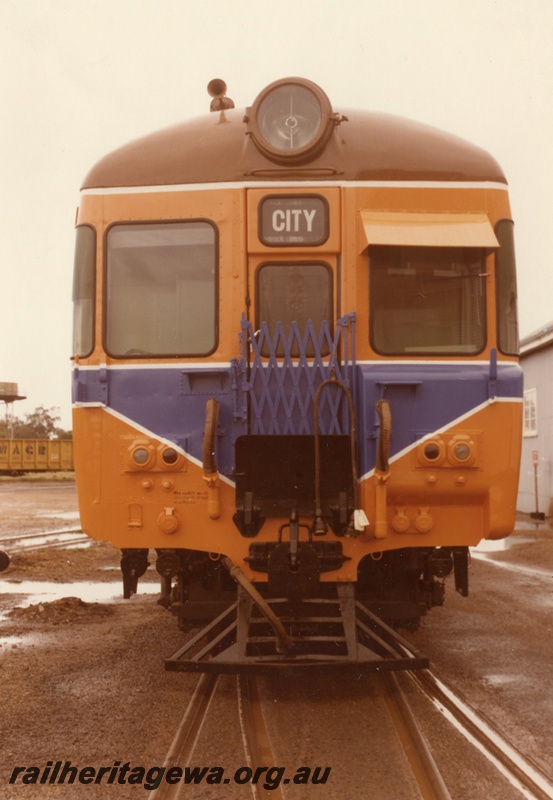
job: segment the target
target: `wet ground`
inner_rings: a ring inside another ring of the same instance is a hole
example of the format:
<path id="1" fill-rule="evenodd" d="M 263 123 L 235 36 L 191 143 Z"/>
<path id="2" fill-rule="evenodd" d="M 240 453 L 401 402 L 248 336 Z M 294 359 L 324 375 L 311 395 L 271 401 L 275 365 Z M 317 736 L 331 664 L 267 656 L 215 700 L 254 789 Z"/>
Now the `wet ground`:
<path id="1" fill-rule="evenodd" d="M 45 765 L 60 758 L 81 765 L 112 765 L 117 761 L 148 766 L 161 763 L 197 678 L 164 672 L 163 660 L 184 642 L 172 616 L 155 602 L 157 575 L 151 566 L 137 596 L 126 602 L 120 595 L 119 554 L 108 545 L 95 543 L 84 549 L 45 551 L 15 555 L 9 569 L 0 575 L 0 685 L 2 690 L 0 793 L 1 798 L 44 797 L 128 798 L 144 797 L 143 786 L 98 786 L 10 786 L 8 780 L 15 765 Z M 433 610 L 410 640 L 430 657 L 433 671 L 504 731 L 508 738 L 549 774 L 553 773 L 551 666 L 553 662 L 553 530 L 521 518 L 515 535 L 504 545 L 480 548 L 472 556 L 470 598 L 461 598 L 448 580 L 445 607 Z M 333 767 L 333 779 L 304 795 L 326 800 L 371 796 L 372 800 L 414 800 L 407 785 L 399 781 L 394 794 L 384 791 L 381 779 L 389 752 L 372 703 L 374 689 L 370 679 L 363 685 L 351 678 L 303 683 L 265 680 L 261 687 L 270 732 L 279 738 L 279 757 L 292 768 L 305 764 Z M 428 708 L 427 701 L 414 695 L 410 699 L 419 709 L 428 739 L 447 776 L 454 800 L 513 799 L 518 796 L 468 745 Z M 74 484 L 45 485 L 39 481 L 32 485 L 0 482 L 0 532 L 7 533 L 63 527 L 77 510 Z M 233 677 L 221 680 L 211 719 L 198 743 L 197 764 L 239 767 L 243 759 Z M 215 786 L 187 792 L 187 797 L 250 798 L 250 787 Z"/>

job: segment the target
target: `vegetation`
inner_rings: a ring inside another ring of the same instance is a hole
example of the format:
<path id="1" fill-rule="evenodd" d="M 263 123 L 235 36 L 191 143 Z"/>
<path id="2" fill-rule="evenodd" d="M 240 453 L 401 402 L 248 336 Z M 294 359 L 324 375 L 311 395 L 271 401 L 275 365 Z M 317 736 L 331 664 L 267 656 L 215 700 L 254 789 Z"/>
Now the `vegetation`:
<path id="1" fill-rule="evenodd" d="M 55 407 L 49 409 L 39 406 L 33 412 L 26 414 L 24 421 L 16 417 L 11 417 L 9 422 L 5 419 L 0 420 L 0 439 L 10 438 L 25 439 L 72 439 L 72 432 L 64 430 L 58 426 L 60 418 Z"/>

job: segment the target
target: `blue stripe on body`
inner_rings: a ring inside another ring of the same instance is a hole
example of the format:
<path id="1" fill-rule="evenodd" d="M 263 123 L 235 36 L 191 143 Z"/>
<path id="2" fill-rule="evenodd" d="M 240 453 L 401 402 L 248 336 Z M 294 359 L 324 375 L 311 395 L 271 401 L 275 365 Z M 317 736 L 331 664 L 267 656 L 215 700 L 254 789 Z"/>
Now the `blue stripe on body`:
<path id="1" fill-rule="evenodd" d="M 193 457 L 201 461 L 206 401 L 215 396 L 221 405 L 217 443 L 217 460 L 220 471 L 231 478 L 234 471 L 234 447 L 236 439 L 247 432 L 240 377 L 236 365 L 211 369 L 147 367 L 128 368 L 74 369 L 73 380 L 73 403 L 103 403 L 133 423 L 149 431 L 156 436 L 173 442 Z M 392 426 L 391 456 L 395 455 L 426 435 L 445 426 L 496 396 L 500 398 L 520 398 L 522 394 L 522 371 L 516 363 L 499 363 L 496 370 L 483 362 L 464 362 L 457 365 L 442 362 L 426 363 L 383 362 L 357 365 L 355 379 L 359 474 L 365 474 L 374 468 L 378 431 L 375 403 L 383 397 L 391 402 Z"/>
<path id="2" fill-rule="evenodd" d="M 464 362 L 457 365 L 442 362 L 402 364 L 391 362 L 357 365 L 357 405 L 358 455 L 361 476 L 374 468 L 378 435 L 378 418 L 374 409 L 377 401 L 382 398 L 390 400 L 392 417 L 392 434 L 390 456 L 395 455 L 430 433 L 445 427 L 493 398 L 522 398 L 522 370 L 517 363 L 490 364 L 479 362 Z"/>
<path id="3" fill-rule="evenodd" d="M 73 403 L 103 403 L 133 423 L 149 431 L 157 437 L 171 441 L 191 456 L 201 461 L 202 455 L 207 400 L 214 396 L 220 401 L 220 411 L 217 442 L 217 461 L 220 472 L 230 476 L 234 470 L 234 444 L 237 437 L 247 431 L 240 410 L 235 407 L 237 400 L 233 387 L 237 383 L 233 367 L 218 367 L 214 369 L 154 368 L 145 368 L 74 370 L 73 381 Z"/>

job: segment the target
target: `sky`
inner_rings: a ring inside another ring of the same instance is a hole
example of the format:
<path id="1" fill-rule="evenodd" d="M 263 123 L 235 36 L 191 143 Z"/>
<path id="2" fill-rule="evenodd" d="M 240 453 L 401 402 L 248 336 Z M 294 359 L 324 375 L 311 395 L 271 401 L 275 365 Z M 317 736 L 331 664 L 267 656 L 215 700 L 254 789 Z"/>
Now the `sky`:
<path id="1" fill-rule="evenodd" d="M 15 382 L 28 399 L 14 404 L 14 413 L 22 418 L 38 406 L 58 409 L 62 428 L 71 429 L 70 373 L 71 297 L 75 214 L 81 182 L 89 170 L 102 156 L 131 140 L 210 110 L 206 86 L 213 77 L 223 78 L 237 107 L 249 106 L 261 90 L 273 80 L 294 75 L 311 79 L 324 88 L 335 108 L 363 108 L 408 117 L 458 135 L 491 152 L 507 174 L 515 224 L 519 278 L 519 318 L 522 338 L 553 320 L 553 273 L 548 250 L 553 202 L 553 0 L 312 0 L 0 0 L 0 382 Z"/>

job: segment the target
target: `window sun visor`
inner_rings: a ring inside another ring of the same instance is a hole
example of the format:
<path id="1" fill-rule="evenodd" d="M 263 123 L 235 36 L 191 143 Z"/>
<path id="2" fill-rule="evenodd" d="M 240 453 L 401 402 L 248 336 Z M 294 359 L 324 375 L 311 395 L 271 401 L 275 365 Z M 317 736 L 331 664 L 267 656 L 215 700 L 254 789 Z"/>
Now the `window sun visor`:
<path id="1" fill-rule="evenodd" d="M 366 210 L 360 212 L 362 227 L 359 252 L 363 252 L 370 245 L 394 245 L 432 247 L 470 247 L 490 249 L 498 248 L 499 244 L 492 227 L 486 214 L 409 213 L 379 212 Z"/>

